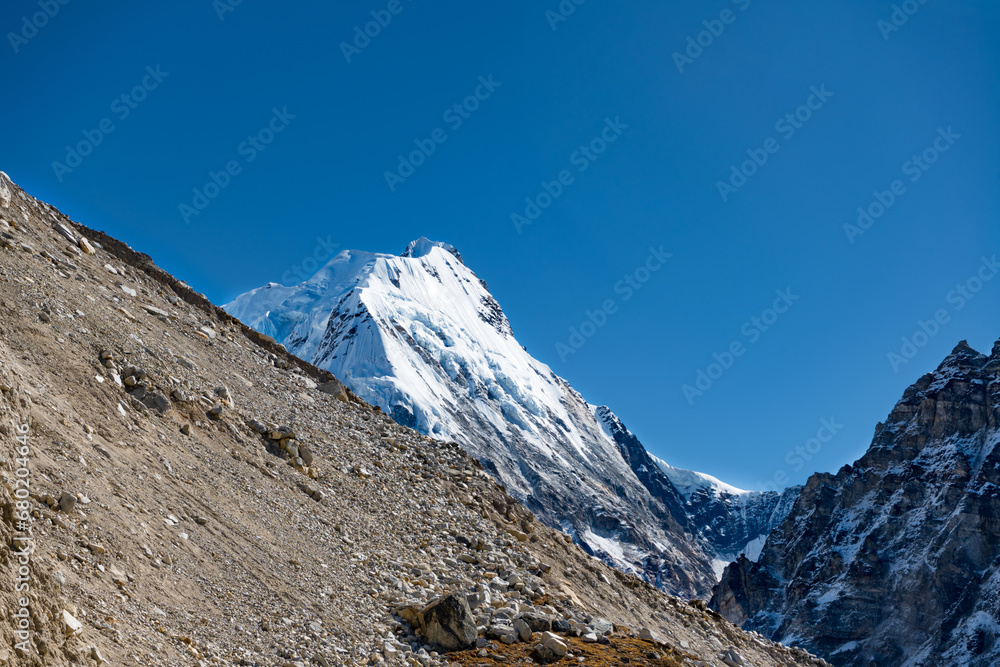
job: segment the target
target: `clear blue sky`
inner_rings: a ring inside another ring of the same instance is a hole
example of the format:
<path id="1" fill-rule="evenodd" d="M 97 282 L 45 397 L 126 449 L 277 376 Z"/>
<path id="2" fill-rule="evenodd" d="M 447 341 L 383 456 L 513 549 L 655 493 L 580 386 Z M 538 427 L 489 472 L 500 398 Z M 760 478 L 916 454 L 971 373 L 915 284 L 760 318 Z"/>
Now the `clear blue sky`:
<path id="1" fill-rule="evenodd" d="M 219 303 L 269 281 L 286 282 L 322 244 L 396 253 L 420 235 L 453 243 L 501 301 L 521 342 L 594 402 L 609 404 L 654 453 L 677 465 L 709 472 L 751 489 L 784 472 L 792 483 L 856 459 L 905 387 L 940 361 L 963 338 L 986 352 L 1000 335 L 1000 275 L 968 300 L 948 292 L 976 277 L 982 259 L 1000 251 L 1000 136 L 1000 7 L 992 0 L 917 3 L 898 30 L 890 30 L 892 1 L 584 2 L 563 22 L 546 16 L 559 2 L 468 3 L 415 0 L 281 3 L 247 0 L 223 13 L 212 0 L 157 3 L 69 1 L 36 32 L 23 24 L 41 9 L 37 1 L 11 0 L 0 11 L 5 99 L 1 167 L 28 191 L 77 219 L 126 241 Z M 440 127 L 447 140 L 393 191 L 384 174 Z M 616 310 L 585 344 L 563 361 L 555 347 L 609 298 Z M 565 169 L 568 185 L 534 222 L 517 230 L 511 218 Z M 708 390 L 687 400 L 681 386 L 690 384 L 735 342 L 745 350 Z M 940 309 L 947 321 L 895 372 L 887 357 Z M 229 161 L 238 174 L 188 223 L 179 211 Z M 852 244 L 844 228 L 897 180 L 900 195 Z M 645 264 L 651 246 L 673 254 L 628 301 L 615 284 Z M 115 128 L 70 172 L 52 166 L 106 119 Z M 807 461 L 796 465 L 794 453 L 831 417 L 844 426 Z M 374 12 L 389 24 L 348 59 L 342 47 Z M 718 185 L 747 159 L 768 160 L 724 199 Z M 774 321 L 767 310 L 788 287 L 798 299 Z M 600 156 L 574 152 L 604 134 L 615 139 Z M 295 116 L 273 119 L 278 133 L 241 145 L 272 123 L 274 109 Z M 478 91 L 475 112 L 443 114 Z M 706 30 L 688 63 L 675 59 Z M 934 164 L 905 164 L 926 150 Z M 764 333 L 751 321 L 754 316 L 773 322 Z M 775 124 L 790 113 L 809 120 Z M 606 118 L 628 126 L 606 131 Z"/>

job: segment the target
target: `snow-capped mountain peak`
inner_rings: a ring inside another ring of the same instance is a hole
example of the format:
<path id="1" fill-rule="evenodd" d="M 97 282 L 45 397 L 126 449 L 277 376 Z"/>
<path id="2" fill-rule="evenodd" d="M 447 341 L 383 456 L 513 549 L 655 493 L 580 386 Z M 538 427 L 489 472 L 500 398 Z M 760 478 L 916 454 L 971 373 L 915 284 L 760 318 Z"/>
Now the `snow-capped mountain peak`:
<path id="1" fill-rule="evenodd" d="M 454 246 L 443 242 L 435 242 L 425 237 L 421 237 L 409 243 L 406 248 L 400 256 L 406 258 L 418 258 L 426 256 L 435 248 L 439 248 L 453 255 L 464 265 L 464 261 L 459 252 Z"/>
<path id="2" fill-rule="evenodd" d="M 249 325 L 275 338 L 293 353 L 333 373 L 362 398 L 391 414 L 396 421 L 428 434 L 457 441 L 481 461 L 519 499 L 550 525 L 561 527 L 597 555 L 623 569 L 638 572 L 660 586 L 680 594 L 705 594 L 714 582 L 713 561 L 759 536 L 766 521 L 746 521 L 744 508 L 737 520 L 741 527 L 700 529 L 697 516 L 711 506 L 711 520 L 717 523 L 730 514 L 732 494 L 685 497 L 608 407 L 591 407 L 577 391 L 519 344 L 500 306 L 453 246 L 421 237 L 409 244 L 400 256 L 345 249 L 301 285 L 289 286 L 271 284 L 240 296 L 224 308 Z M 688 473 L 719 489 L 731 488 L 709 477 L 670 469 L 676 479 Z"/>

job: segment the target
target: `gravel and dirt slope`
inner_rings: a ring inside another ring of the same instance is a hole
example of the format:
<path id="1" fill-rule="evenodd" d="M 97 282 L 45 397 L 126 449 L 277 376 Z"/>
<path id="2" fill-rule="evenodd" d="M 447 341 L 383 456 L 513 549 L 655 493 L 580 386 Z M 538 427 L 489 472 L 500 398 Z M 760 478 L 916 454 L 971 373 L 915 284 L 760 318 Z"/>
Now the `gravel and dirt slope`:
<path id="1" fill-rule="evenodd" d="M 398 425 L 354 396 L 328 374 L 292 357 L 114 239 L 74 224 L 56 210 L 29 197 L 0 173 L 0 538 L 0 665 L 163 665 L 518 664 L 529 660 L 580 664 L 745 665 L 822 665 L 800 650 L 787 649 L 733 626 L 699 604 L 684 603 L 604 565 L 538 522 L 453 443 L 435 441 Z M 436 632 L 423 605 L 452 592 L 473 646 L 453 653 L 425 644 Z"/>

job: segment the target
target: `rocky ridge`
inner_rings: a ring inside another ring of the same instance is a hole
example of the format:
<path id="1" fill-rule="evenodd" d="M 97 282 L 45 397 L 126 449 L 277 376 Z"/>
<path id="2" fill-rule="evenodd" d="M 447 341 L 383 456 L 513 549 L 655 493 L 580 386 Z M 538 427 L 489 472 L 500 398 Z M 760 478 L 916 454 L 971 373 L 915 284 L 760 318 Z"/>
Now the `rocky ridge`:
<path id="1" fill-rule="evenodd" d="M 822 664 L 812 656 L 739 630 L 713 613 L 664 594 L 637 578 L 609 568 L 539 522 L 456 444 L 427 437 L 401 425 L 347 391 L 332 375 L 294 357 L 273 341 L 245 326 L 154 265 L 151 259 L 37 201 L 0 174 L 0 473 L 0 583 L 0 664 L 64 666 L 92 664 L 219 665 L 476 664 L 515 646 L 528 646 L 537 660 L 574 660 L 572 647 L 586 643 L 590 652 L 617 642 L 645 642 L 658 657 L 649 664 L 750 664 L 760 666 Z M 25 570 L 28 640 L 19 641 L 16 547 L 30 534 L 34 547 Z M 454 594 L 461 628 L 442 634 L 432 625 L 456 617 L 426 607 Z M 472 648 L 447 654 L 441 636 L 471 637 L 469 624 L 476 630 Z"/>
<path id="2" fill-rule="evenodd" d="M 789 512 L 802 487 L 792 486 L 779 493 L 770 491 L 756 492 L 737 489 L 705 474 L 676 468 L 649 454 L 638 439 L 607 406 L 600 406 L 594 410 L 606 433 L 619 445 L 622 456 L 637 478 L 652 496 L 661 503 L 679 526 L 701 544 L 707 544 L 717 579 L 723 567 L 743 554 L 754 561 L 767 537 Z"/>
<path id="3" fill-rule="evenodd" d="M 1000 447 L 1000 341 L 987 357 L 961 342 L 936 370 L 910 385 L 885 422 L 877 425 L 870 449 L 861 459 L 833 474 L 812 475 L 787 519 L 770 535 L 757 564 L 742 558 L 728 567 L 711 600 L 711 606 L 732 621 L 778 641 L 798 644 L 843 667 L 960 665 L 982 667 L 1000 664 Z"/>

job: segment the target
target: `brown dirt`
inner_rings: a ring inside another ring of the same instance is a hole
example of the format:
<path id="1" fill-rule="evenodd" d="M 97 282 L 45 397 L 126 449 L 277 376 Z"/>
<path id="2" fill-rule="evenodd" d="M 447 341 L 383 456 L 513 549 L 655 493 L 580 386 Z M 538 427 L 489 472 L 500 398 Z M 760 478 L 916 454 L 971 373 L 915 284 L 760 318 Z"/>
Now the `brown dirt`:
<path id="1" fill-rule="evenodd" d="M 696 658 L 666 645 L 653 643 L 633 638 L 613 636 L 609 645 L 585 642 L 578 638 L 568 637 L 563 638 L 571 653 L 563 658 L 545 664 L 566 667 L 574 665 L 585 665 L 593 667 L 625 667 L 639 665 L 653 665 L 661 667 L 683 667 L 685 658 Z M 510 645 L 499 644 L 496 649 L 490 649 L 488 658 L 479 657 L 476 649 L 449 654 L 450 659 L 466 667 L 506 667 L 518 665 L 538 665 L 531 657 L 533 643 L 519 643 Z"/>

